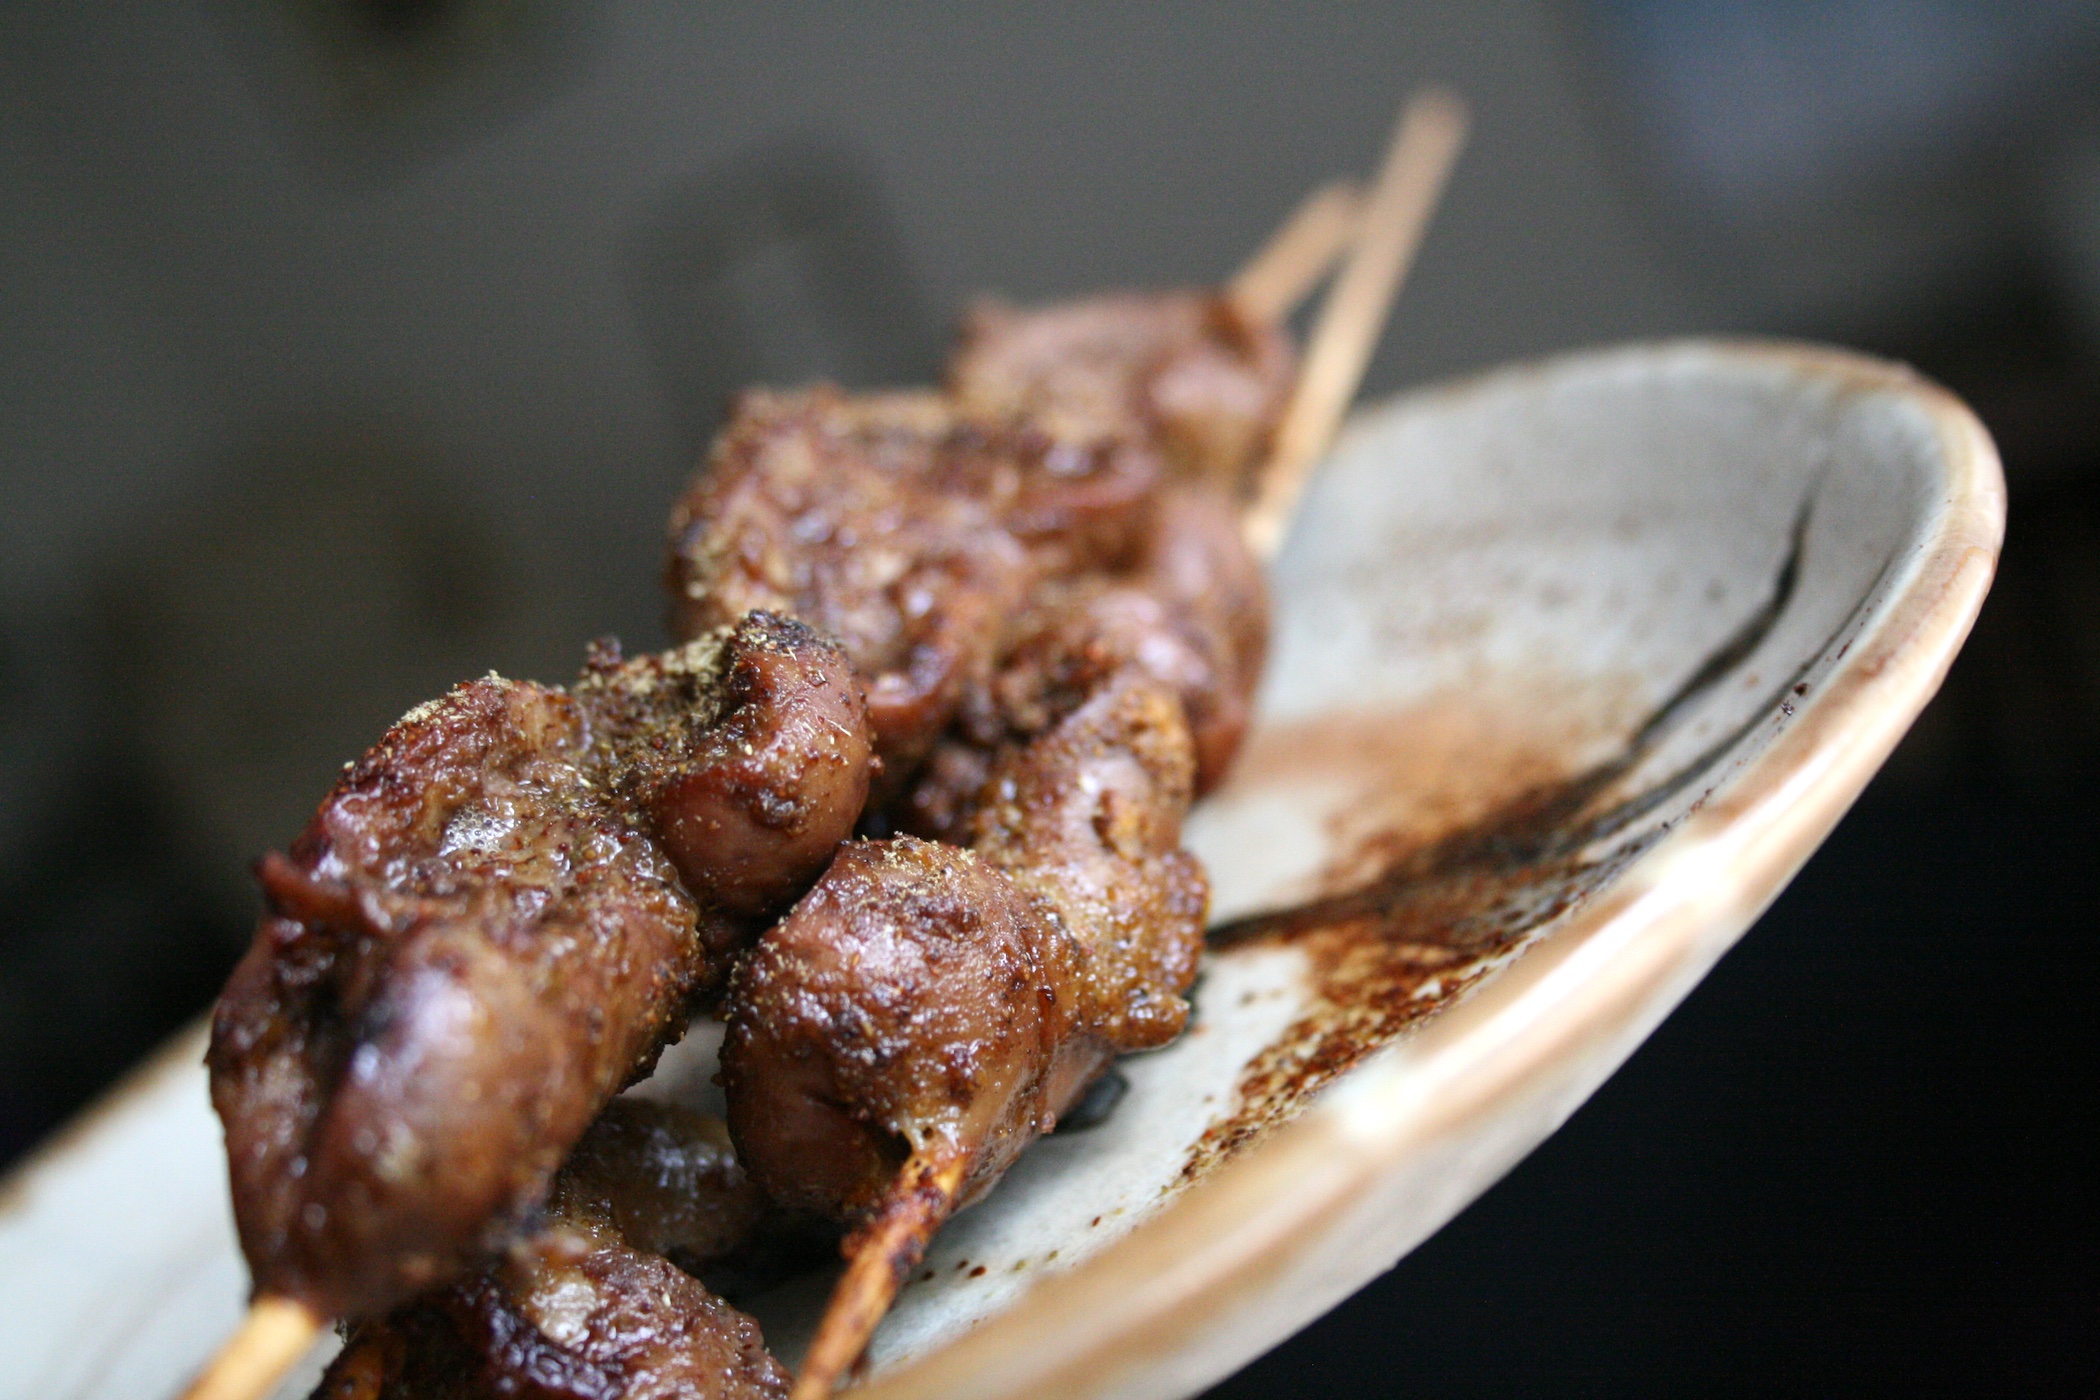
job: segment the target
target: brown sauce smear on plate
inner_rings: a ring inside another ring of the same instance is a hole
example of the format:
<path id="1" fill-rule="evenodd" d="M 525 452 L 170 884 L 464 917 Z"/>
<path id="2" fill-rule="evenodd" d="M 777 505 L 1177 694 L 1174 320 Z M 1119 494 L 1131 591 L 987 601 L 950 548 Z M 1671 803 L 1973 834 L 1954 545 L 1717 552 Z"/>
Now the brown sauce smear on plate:
<path id="1" fill-rule="evenodd" d="M 1523 948 L 1532 936 L 1601 890 L 1682 820 L 1660 815 L 1690 788 L 1719 781 L 1725 756 L 1760 727 L 1789 722 L 1816 659 L 1838 646 L 1851 617 L 1749 710 L 1747 717 L 1666 775 L 1626 792 L 1641 763 L 1720 685 L 1751 661 L 1792 600 L 1814 498 L 1813 489 L 1798 515 L 1766 602 L 1692 669 L 1680 686 L 1622 741 L 1617 752 L 1564 777 L 1539 781 L 1435 836 L 1419 821 L 1396 821 L 1359 808 L 1348 820 L 1366 834 L 1340 842 L 1312 897 L 1289 908 L 1230 921 L 1209 934 L 1212 949 L 1295 947 L 1308 959 L 1312 1002 L 1305 1013 L 1251 1061 L 1241 1076 L 1234 1109 L 1211 1125 L 1192 1147 L 1180 1181 L 1194 1182 L 1270 1127 L 1296 1115 L 1320 1088 L 1464 994 Z M 1499 776 L 1504 794 L 1524 773 L 1520 752 L 1477 753 L 1477 772 Z M 1361 768 L 1389 788 L 1406 780 L 1406 770 L 1381 770 L 1382 752 L 1354 746 Z M 1361 725 L 1337 715 L 1328 742 L 1352 749 L 1346 732 Z"/>
<path id="2" fill-rule="evenodd" d="M 1366 1056 L 1457 999 L 1524 944 L 1528 937 L 1598 891 L 1663 833 L 1660 828 L 1596 854 L 1570 839 L 1593 792 L 1592 774 L 1534 787 L 1479 821 L 1427 843 L 1407 833 L 1374 835 L 1345 850 L 1329 874 L 1374 870 L 1372 877 L 1286 910 L 1241 919 L 1211 932 L 1212 948 L 1293 947 L 1308 957 L 1312 1006 L 1243 1071 L 1233 1112 L 1208 1128 L 1192 1151 L 1181 1179 L 1192 1182 L 1269 1127 L 1294 1115 L 1314 1093 Z"/>

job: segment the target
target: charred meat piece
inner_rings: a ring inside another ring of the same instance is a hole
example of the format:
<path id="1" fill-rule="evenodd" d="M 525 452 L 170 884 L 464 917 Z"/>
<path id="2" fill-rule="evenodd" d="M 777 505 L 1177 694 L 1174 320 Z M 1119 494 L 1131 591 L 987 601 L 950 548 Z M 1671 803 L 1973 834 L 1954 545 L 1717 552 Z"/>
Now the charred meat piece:
<path id="1" fill-rule="evenodd" d="M 738 914 L 791 900 L 858 817 L 868 760 L 842 655 L 798 624 L 758 615 L 669 656 L 618 665 L 606 654 L 575 692 L 489 676 L 411 712 L 343 776 L 291 850 L 258 866 L 267 912 L 216 1008 L 209 1059 L 214 1104 L 225 1126 L 236 1219 L 259 1292 L 297 1300 L 323 1316 L 369 1316 L 446 1277 L 507 1236 L 543 1194 L 557 1166 L 607 1100 L 682 1032 L 691 1003 L 724 975 L 726 954 L 757 930 Z M 755 833 L 780 833 L 770 854 Z"/>
<path id="2" fill-rule="evenodd" d="M 1110 674 L 1038 737 L 997 757 L 972 820 L 974 852 L 908 837 L 846 846 L 812 891 L 750 953 L 732 978 L 722 1076 L 740 1157 L 771 1197 L 854 1225 L 842 1248 L 848 1263 L 804 1361 L 796 1395 L 825 1396 L 853 1363 L 933 1233 L 952 1212 L 978 1199 L 1119 1053 L 1166 1044 L 1184 1026 L 1202 938 L 1208 886 L 1199 864 L 1178 845 L 1191 795 L 1195 763 L 1180 697 L 1132 665 Z"/>
<path id="3" fill-rule="evenodd" d="M 894 826 L 931 838 L 966 843 L 975 804 L 998 754 L 1040 733 L 1108 676 L 1134 666 L 1182 699 L 1196 756 L 1195 793 L 1200 796 L 1221 781 L 1246 732 L 1266 650 L 1268 610 L 1264 578 L 1240 531 L 1237 514 L 1213 490 L 1178 486 L 1162 494 L 1155 527 L 1131 569 L 1063 581 L 1041 589 L 1021 616 L 993 674 L 966 694 L 953 727 L 942 736 L 909 793 L 891 815 Z"/>
<path id="4" fill-rule="evenodd" d="M 329 1316 L 366 1315 L 445 1276 L 515 1223 L 603 1102 L 680 1027 L 687 1002 L 711 972 L 694 905 L 661 850 L 587 778 L 585 721 L 571 696 L 533 684 L 488 678 L 411 713 L 341 781 L 289 856 L 267 856 L 259 869 L 268 912 L 217 1009 L 210 1059 L 215 1104 L 226 1127 L 236 1216 L 259 1291 L 292 1297 Z"/>
<path id="5" fill-rule="evenodd" d="M 615 649 L 599 648 L 574 695 L 591 717 L 593 767 L 610 776 L 617 794 L 646 817 L 689 892 L 706 905 L 749 919 L 777 912 L 816 879 L 866 802 L 870 777 L 871 737 L 865 701 L 845 653 L 797 621 L 754 612 L 732 632 L 716 631 L 673 651 L 621 662 Z"/>
<path id="6" fill-rule="evenodd" d="M 666 1106 L 623 1100 L 610 1104 L 557 1177 L 541 1229 L 513 1248 L 505 1260 L 354 1330 L 316 1393 L 316 1400 L 660 1400 L 742 1400 L 785 1395 L 787 1375 L 766 1351 L 757 1325 L 666 1257 L 705 1261 L 733 1252 L 748 1241 L 770 1210 L 737 1168 L 721 1123 Z"/>
<path id="7" fill-rule="evenodd" d="M 849 397 L 823 388 L 796 394 L 754 392 L 741 396 L 701 475 L 674 511 L 668 576 L 675 633 L 691 637 L 757 607 L 797 616 L 840 640 L 864 681 L 877 747 L 892 791 L 902 784 L 950 718 L 966 686 L 983 681 L 1013 615 L 1042 579 L 1118 565 L 1135 549 L 1147 528 L 1161 469 L 1153 453 L 1115 440 L 1076 446 L 1020 424 L 989 429 L 960 417 L 940 395 L 906 393 Z"/>
<path id="8" fill-rule="evenodd" d="M 767 1193 L 783 1204 L 850 1220 L 878 1208 L 907 1155 L 950 1140 L 973 1148 L 966 1200 L 1003 1170 L 1050 1108 L 1045 1097 L 1048 1062 L 1074 1029 L 1075 1004 L 1056 995 L 1082 979 L 1082 947 L 1003 872 L 957 847 L 904 837 L 849 844 L 809 895 L 759 943 L 733 983 L 723 1065 L 733 1131 Z"/>
<path id="9" fill-rule="evenodd" d="M 1265 453 L 1290 391 L 1296 361 L 1288 337 L 1280 328 L 1250 323 L 1223 296 L 1203 291 L 1109 295 L 1037 309 L 1017 309 L 995 301 L 980 302 L 965 316 L 959 348 L 949 363 L 948 386 L 963 413 L 995 420 L 1029 420 L 1058 440 L 1087 445 L 1121 440 L 1156 444 L 1177 470 L 1237 498 L 1246 492 L 1254 464 Z"/>
<path id="10" fill-rule="evenodd" d="M 951 1207 L 977 1198 L 1117 1053 L 1163 1045 L 1182 1029 L 1200 945 L 1208 889 L 1198 863 L 1178 847 L 1181 818 L 1189 803 L 1193 763 L 1179 700 L 1137 671 L 1117 673 L 1031 744 L 1001 756 L 976 819 L 977 851 L 909 838 L 847 845 L 811 892 L 754 949 L 733 977 L 722 1066 L 732 1129 L 747 1169 L 774 1199 L 853 1222 L 886 1210 L 908 1157 L 952 1172 Z"/>

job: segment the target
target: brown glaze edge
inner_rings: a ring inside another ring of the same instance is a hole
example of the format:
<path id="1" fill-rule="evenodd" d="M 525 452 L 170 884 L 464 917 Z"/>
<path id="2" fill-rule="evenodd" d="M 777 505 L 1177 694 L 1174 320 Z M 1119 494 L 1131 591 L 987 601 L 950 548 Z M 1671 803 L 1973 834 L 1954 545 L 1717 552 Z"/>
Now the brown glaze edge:
<path id="1" fill-rule="evenodd" d="M 1625 1059 L 1776 896 L 1841 818 L 1940 684 L 1973 623 L 1991 579 L 2004 530 L 2005 492 L 1995 447 L 1977 419 L 1955 396 L 1906 368 L 1838 350 L 1772 341 L 1672 341 L 1631 354 L 1688 354 L 1910 397 L 1936 424 L 1947 475 L 1901 584 L 1775 741 L 1622 878 L 1466 1000 L 1338 1083 L 1317 1104 L 1103 1252 L 1054 1277 L 950 1345 L 855 1390 L 867 1400 L 937 1397 L 1161 1396 L 1197 1390 L 1288 1334 L 1251 1322 L 1289 1280 L 1312 1295 L 1291 1304 L 1294 1331 L 1375 1273 L 1322 1268 L 1323 1249 L 1363 1198 L 1405 1161 L 1455 1148 L 1499 1111 L 1544 1107 L 1548 1126 L 1501 1156 L 1498 1176 L 1563 1120 Z M 1562 357 L 1432 391 L 1428 402 L 1447 401 L 1467 388 L 1625 356 L 1611 352 Z M 1425 1238 L 1478 1193 L 1469 1188 L 1440 1203 L 1399 1252 Z M 1727 880 L 1694 878 L 1697 867 L 1730 872 Z"/>

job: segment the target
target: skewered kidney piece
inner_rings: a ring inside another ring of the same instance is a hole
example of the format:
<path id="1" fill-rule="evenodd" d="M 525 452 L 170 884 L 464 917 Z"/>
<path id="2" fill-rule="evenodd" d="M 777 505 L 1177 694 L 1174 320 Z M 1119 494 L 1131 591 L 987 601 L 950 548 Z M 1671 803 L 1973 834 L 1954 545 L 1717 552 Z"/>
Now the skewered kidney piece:
<path id="1" fill-rule="evenodd" d="M 722 1076 L 733 1134 L 746 1167 L 773 1198 L 857 1225 L 845 1248 L 849 1263 L 799 1380 L 797 1395 L 823 1395 L 853 1361 L 938 1223 L 988 1190 L 1028 1144 L 1051 1127 L 1117 1054 L 1164 1045 L 1181 1031 L 1200 950 L 1208 887 L 1198 861 L 1180 848 L 1181 824 L 1193 797 L 1197 763 L 1182 687 L 1162 683 L 1146 655 L 1175 648 L 1229 655 L 1229 643 L 1196 641 L 1207 623 L 1233 630 L 1237 620 L 1217 610 L 1191 617 L 1168 598 L 1127 586 L 1072 589 L 1040 601 L 1034 653 L 1009 688 L 992 687 L 997 726 L 979 792 L 950 818 L 967 831 L 971 849 L 907 838 L 847 845 L 815 887 L 753 949 L 731 980 Z M 1225 535 L 1219 563 L 1234 575 L 1253 569 L 1235 532 Z M 1251 686 L 1253 670 L 1233 673 L 1231 685 Z"/>
<path id="2" fill-rule="evenodd" d="M 755 1400 L 786 1395 L 788 1375 L 765 1349 L 757 1324 L 680 1267 L 705 1264 L 744 1248 L 774 1213 L 736 1165 L 721 1123 L 674 1107 L 624 1099 L 609 1105 L 556 1177 L 540 1226 L 493 1265 L 354 1329 L 315 1393 L 315 1400 L 653 1400 Z"/>
<path id="3" fill-rule="evenodd" d="M 995 421 L 1025 419 L 1060 440 L 1087 446 L 1120 441 L 1155 443 L 1179 472 L 1237 498 L 1246 492 L 1254 465 L 1264 455 L 1291 389 L 1297 360 L 1288 336 L 1276 323 L 1254 319 L 1222 291 L 1194 290 L 1144 294 L 1126 292 L 1024 311 L 995 300 L 981 300 L 969 310 L 948 373 L 948 387 L 963 412 Z"/>
<path id="4" fill-rule="evenodd" d="M 864 683 L 886 793 L 902 785 L 952 717 L 965 689 L 986 679 L 1011 619 L 1043 580 L 1119 564 L 1140 541 L 1162 473 L 1157 456 L 1139 444 L 1074 445 L 1020 423 L 988 425 L 959 415 L 943 397 L 925 392 L 850 396 L 822 387 L 798 393 L 749 392 L 740 397 L 701 474 L 674 511 L 668 581 L 674 633 L 690 636 L 757 607 L 797 616 L 841 642 Z"/>
<path id="5" fill-rule="evenodd" d="M 843 655 L 799 622 L 757 614 L 673 652 L 626 662 L 604 649 L 572 690 L 488 677 L 411 712 L 343 776 L 288 855 L 267 856 L 258 869 L 268 910 L 215 1015 L 209 1059 L 214 1103 L 226 1127 L 236 1220 L 260 1295 L 291 1299 L 319 1317 L 367 1317 L 452 1274 L 512 1231 L 596 1113 L 682 1032 L 692 1003 L 725 975 L 729 955 L 813 879 L 862 811 L 870 751 L 862 701 Z"/>

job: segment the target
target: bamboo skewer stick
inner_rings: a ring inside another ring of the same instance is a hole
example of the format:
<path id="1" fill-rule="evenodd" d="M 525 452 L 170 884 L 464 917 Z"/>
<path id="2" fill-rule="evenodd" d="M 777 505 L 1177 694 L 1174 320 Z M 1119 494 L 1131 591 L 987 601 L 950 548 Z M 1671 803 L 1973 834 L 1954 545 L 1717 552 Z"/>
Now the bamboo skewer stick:
<path id="1" fill-rule="evenodd" d="M 1353 181 L 1334 181 L 1315 190 L 1300 203 L 1286 222 L 1225 286 L 1224 295 L 1245 318 L 1258 324 L 1279 323 L 1310 293 L 1356 237 L 1362 210 L 1362 188 Z"/>
<path id="2" fill-rule="evenodd" d="M 264 1296 L 255 1300 L 241 1326 L 183 1393 L 181 1400 L 253 1400 L 268 1395 L 307 1351 L 326 1323 L 303 1304 L 281 1297 Z"/>
<path id="3" fill-rule="evenodd" d="M 1402 113 L 1380 174 L 1367 200 L 1356 245 L 1322 305 L 1299 376 L 1268 459 L 1257 480 L 1257 497 L 1244 526 L 1250 546 L 1265 559 L 1275 555 L 1312 469 L 1330 443 L 1356 391 L 1399 286 L 1412 261 L 1465 134 L 1467 118 L 1463 102 L 1448 90 L 1431 88 L 1413 98 Z"/>
<path id="4" fill-rule="evenodd" d="M 941 1161 L 914 1155 L 899 1172 L 884 1210 L 847 1244 L 848 1265 L 835 1286 L 791 1392 L 789 1400 L 825 1400 L 860 1357 L 907 1276 L 923 1256 L 930 1238 L 952 1211 L 967 1166 L 966 1159 L 960 1155 Z"/>
<path id="5" fill-rule="evenodd" d="M 1404 111 L 1376 188 L 1367 204 L 1347 182 L 1333 183 L 1315 191 L 1227 285 L 1225 294 L 1249 320 L 1281 321 L 1325 274 L 1337 255 L 1353 241 L 1351 257 L 1324 305 L 1246 528 L 1262 553 L 1270 554 L 1307 475 L 1345 411 L 1463 138 L 1466 116 L 1456 96 L 1432 89 L 1413 99 Z M 836 1283 L 789 1400 L 826 1400 L 860 1357 L 909 1273 L 952 1208 L 965 1166 L 960 1158 L 939 1165 L 916 1156 L 899 1172 L 889 1205 L 848 1245 L 848 1266 Z"/>
<path id="6" fill-rule="evenodd" d="M 1225 287 L 1225 295 L 1243 315 L 1261 324 L 1281 321 L 1327 272 L 1339 254 L 1354 242 L 1353 252 L 1325 304 L 1248 524 L 1251 539 L 1280 533 L 1280 525 L 1264 525 L 1264 508 L 1287 518 L 1309 466 L 1324 446 L 1351 395 L 1463 135 L 1464 115 L 1456 97 L 1433 89 L 1411 101 L 1404 113 L 1377 187 L 1367 204 L 1352 184 L 1338 181 L 1316 190 Z M 914 1156 L 898 1174 L 888 1206 L 847 1245 L 848 1265 L 835 1286 L 789 1400 L 826 1400 L 861 1355 L 929 1241 L 951 1210 L 965 1169 L 960 1157 L 940 1165 Z"/>

